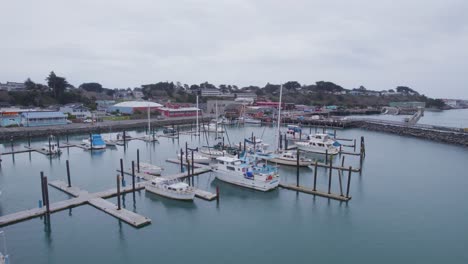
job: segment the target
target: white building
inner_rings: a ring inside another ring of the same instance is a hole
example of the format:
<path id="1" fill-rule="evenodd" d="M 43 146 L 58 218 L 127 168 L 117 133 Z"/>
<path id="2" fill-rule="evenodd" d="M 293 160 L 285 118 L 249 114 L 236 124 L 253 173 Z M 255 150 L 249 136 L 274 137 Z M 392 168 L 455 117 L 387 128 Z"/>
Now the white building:
<path id="1" fill-rule="evenodd" d="M 208 97 L 216 97 L 221 96 L 224 94 L 218 89 L 208 89 L 204 88 L 206 89 L 201 89 L 201 96 Z"/>
<path id="2" fill-rule="evenodd" d="M 11 91 L 22 91 L 26 89 L 26 87 L 24 83 L 12 82 L 8 82 L 4 84 L 0 83 L 0 90 Z"/>

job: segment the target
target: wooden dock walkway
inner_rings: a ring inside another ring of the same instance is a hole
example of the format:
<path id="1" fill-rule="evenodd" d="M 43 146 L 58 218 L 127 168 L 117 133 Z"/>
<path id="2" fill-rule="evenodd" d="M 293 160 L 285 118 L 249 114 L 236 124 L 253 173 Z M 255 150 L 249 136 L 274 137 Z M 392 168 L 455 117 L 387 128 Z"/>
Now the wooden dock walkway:
<path id="1" fill-rule="evenodd" d="M 337 200 L 344 201 L 348 201 L 352 198 L 331 193 L 323 192 L 300 186 L 292 185 L 290 184 L 280 183 L 279 186 L 286 189 L 293 190 L 305 193 L 324 197 Z"/>
<path id="2" fill-rule="evenodd" d="M 84 190 L 82 190 L 76 187 L 68 187 L 67 183 L 60 181 L 51 181 L 49 185 L 74 197 L 70 199 L 50 204 L 50 211 L 51 213 L 78 206 L 85 204 L 89 204 L 135 227 L 141 227 L 152 222 L 149 218 L 136 214 L 123 208 L 122 207 L 119 211 L 115 205 L 103 199 L 118 195 L 116 188 L 96 193 L 90 193 Z M 33 218 L 46 214 L 46 208 L 42 207 L 23 211 L 3 216 L 0 217 L 0 226 L 8 225 Z M 126 186 L 121 189 L 121 193 L 133 192 L 132 186 Z M 144 188 L 143 183 L 135 184 L 135 190 L 140 190 Z"/>

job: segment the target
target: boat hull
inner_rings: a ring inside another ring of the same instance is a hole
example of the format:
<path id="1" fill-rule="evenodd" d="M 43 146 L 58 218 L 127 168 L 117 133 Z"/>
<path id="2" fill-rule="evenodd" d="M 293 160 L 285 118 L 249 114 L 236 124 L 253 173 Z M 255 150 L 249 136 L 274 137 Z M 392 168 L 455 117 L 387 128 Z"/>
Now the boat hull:
<path id="1" fill-rule="evenodd" d="M 307 152 L 311 152 L 325 154 L 327 153 L 327 149 L 325 148 L 319 148 L 311 146 L 307 146 L 299 144 L 296 143 L 297 148 L 300 150 L 306 151 Z M 331 155 L 335 155 L 339 153 L 339 150 L 336 148 L 332 148 L 334 149 L 328 149 L 328 154 Z"/>
<path id="2" fill-rule="evenodd" d="M 265 192 L 277 188 L 280 182 L 279 178 L 268 181 L 257 181 L 250 179 L 242 178 L 237 175 L 224 172 L 216 171 L 216 178 L 224 182 L 247 188 Z"/>
<path id="3" fill-rule="evenodd" d="M 176 192 L 168 191 L 165 189 L 153 186 L 149 184 L 144 188 L 148 191 L 157 195 L 172 199 L 184 201 L 193 201 L 195 196 L 195 192 Z"/>
<path id="4" fill-rule="evenodd" d="M 293 160 L 288 160 L 277 158 L 266 158 L 267 161 L 270 162 L 283 165 L 292 166 L 297 166 L 297 161 Z M 299 162 L 299 166 L 302 167 L 306 167 L 312 164 L 312 161 L 306 161 L 300 160 Z"/>

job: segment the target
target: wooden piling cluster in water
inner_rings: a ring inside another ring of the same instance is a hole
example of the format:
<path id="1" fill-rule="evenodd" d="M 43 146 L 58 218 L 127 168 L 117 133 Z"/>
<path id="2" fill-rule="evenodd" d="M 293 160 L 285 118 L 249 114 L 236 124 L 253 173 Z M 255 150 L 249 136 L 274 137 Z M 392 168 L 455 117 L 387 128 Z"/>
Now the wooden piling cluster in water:
<path id="1" fill-rule="evenodd" d="M 316 160 L 313 167 L 313 187 L 311 188 L 305 187 L 300 185 L 299 178 L 300 175 L 299 170 L 300 166 L 299 165 L 300 156 L 301 152 L 297 149 L 296 156 L 297 161 L 296 166 L 296 185 L 284 183 L 280 183 L 279 186 L 283 188 L 297 191 L 320 196 L 332 199 L 343 201 L 348 201 L 352 198 L 349 194 L 351 179 L 351 175 L 354 170 L 350 165 L 348 169 L 344 168 L 344 156 L 343 158 L 341 167 L 333 166 L 331 161 L 329 162 L 328 167 L 328 189 L 326 192 L 324 191 L 317 190 L 317 173 L 319 164 Z M 334 169 L 338 171 L 339 185 L 340 194 L 332 193 L 332 178 Z M 344 171 L 348 171 L 348 177 L 346 190 L 346 195 L 344 195 L 343 188 L 342 179 L 342 175 Z M 326 166 L 321 165 L 325 168 Z"/>

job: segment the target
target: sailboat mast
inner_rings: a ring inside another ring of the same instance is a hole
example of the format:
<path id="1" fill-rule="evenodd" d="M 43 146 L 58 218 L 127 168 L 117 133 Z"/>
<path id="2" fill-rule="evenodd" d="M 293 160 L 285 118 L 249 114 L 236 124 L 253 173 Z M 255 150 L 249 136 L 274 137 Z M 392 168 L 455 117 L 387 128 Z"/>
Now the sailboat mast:
<path id="1" fill-rule="evenodd" d="M 196 106 L 197 110 L 195 111 L 197 111 L 196 116 L 196 135 L 198 135 L 199 131 L 199 120 L 198 116 L 199 114 L 199 110 L 198 95 L 196 97 Z"/>
<path id="2" fill-rule="evenodd" d="M 215 137 L 217 141 L 218 137 L 218 104 L 216 99 L 215 104 L 215 116 L 216 114 L 215 121 L 216 122 L 215 128 L 216 132 L 215 130 Z"/>
<path id="3" fill-rule="evenodd" d="M 275 138 L 277 138 L 276 142 L 277 146 L 277 150 L 279 150 L 279 137 L 280 129 L 281 117 L 282 99 L 282 93 L 283 85 L 281 85 L 280 88 L 279 106 L 278 107 L 278 117 L 277 132 Z"/>
<path id="4" fill-rule="evenodd" d="M 150 105 L 148 104 L 147 112 L 148 124 L 148 135 L 152 134 L 151 133 L 150 120 Z"/>

